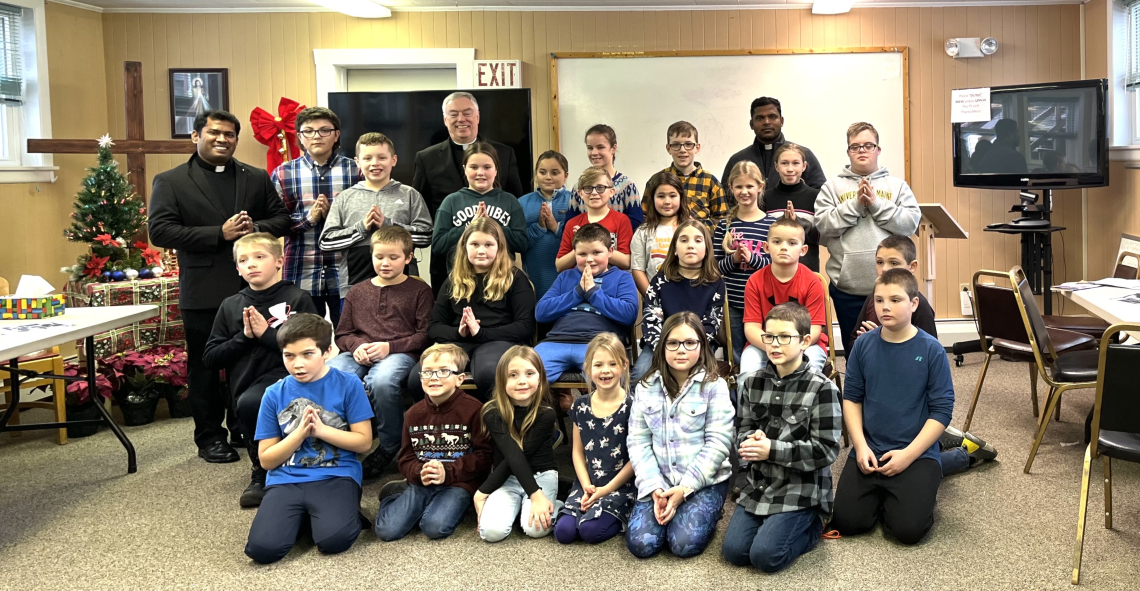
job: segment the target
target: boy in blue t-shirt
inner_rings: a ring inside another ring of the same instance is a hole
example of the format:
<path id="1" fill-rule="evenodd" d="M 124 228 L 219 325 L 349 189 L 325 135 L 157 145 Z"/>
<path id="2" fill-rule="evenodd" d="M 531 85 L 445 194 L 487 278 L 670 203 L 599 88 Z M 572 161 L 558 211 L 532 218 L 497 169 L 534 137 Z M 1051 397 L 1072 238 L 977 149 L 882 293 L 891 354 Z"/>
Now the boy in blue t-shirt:
<path id="1" fill-rule="evenodd" d="M 969 464 L 971 458 L 963 446 L 940 453 L 939 438 L 952 419 L 954 390 L 945 350 L 935 338 L 911 325 L 911 317 L 918 306 L 918 283 L 907 269 L 890 269 L 877 278 L 874 289 L 875 308 L 882 325 L 858 338 L 848 358 L 843 399 L 843 415 L 853 448 L 838 482 L 831 526 L 844 536 L 863 533 L 873 528 L 881 515 L 884 529 L 905 545 L 919 542 L 933 525 L 933 509 L 943 472 L 950 472 Z"/>
<path id="2" fill-rule="evenodd" d="M 536 305 L 535 317 L 538 323 L 554 323 L 553 327 L 535 349 L 543 362 L 548 381 L 554 384 L 565 371 L 582 371 L 588 343 L 600 332 L 611 332 L 617 334 L 623 343 L 627 343 L 631 327 L 637 319 L 638 291 L 630 273 L 608 265 L 613 249 L 612 237 L 609 230 L 596 222 L 579 227 L 573 238 L 576 266 L 560 273 L 551 287 Z"/>
<path id="3" fill-rule="evenodd" d="M 355 376 L 328 367 L 326 363 L 331 353 L 333 326 L 315 314 L 299 314 L 290 318 L 276 333 L 289 376 L 269 387 L 263 396 L 255 434 L 261 464 L 267 471 L 265 495 L 251 527 L 245 553 L 258 563 L 266 564 L 278 561 L 291 550 L 306 515 L 310 518 L 313 539 L 320 552 L 332 554 L 345 551 L 354 543 L 362 527 L 359 507 L 361 492 L 362 468 L 356 454 L 369 452 L 372 443 L 371 420 L 373 412 L 360 380 Z"/>

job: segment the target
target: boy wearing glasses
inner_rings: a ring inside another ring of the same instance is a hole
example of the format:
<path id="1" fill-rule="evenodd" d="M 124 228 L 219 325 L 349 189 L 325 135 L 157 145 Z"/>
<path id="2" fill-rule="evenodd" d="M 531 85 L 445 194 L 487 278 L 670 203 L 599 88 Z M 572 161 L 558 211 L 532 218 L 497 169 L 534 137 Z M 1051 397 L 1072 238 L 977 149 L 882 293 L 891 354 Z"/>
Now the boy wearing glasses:
<path id="1" fill-rule="evenodd" d="M 811 369 L 819 373 L 826 364 L 828 340 L 824 328 L 826 321 L 826 300 L 821 279 L 807 267 L 799 262 L 808 250 L 803 226 L 797 220 L 781 217 L 770 226 L 765 247 L 771 258 L 771 264 L 752 274 L 745 286 L 745 307 L 744 311 L 745 335 L 749 344 L 742 353 L 740 360 L 741 376 L 763 369 L 767 363 L 771 342 L 763 323 L 771 310 L 782 303 L 794 302 L 806 307 L 811 317 L 809 335 L 810 340 L 803 352 Z"/>
<path id="2" fill-rule="evenodd" d="M 820 236 L 820 245 L 827 248 L 830 256 L 825 268 L 830 280 L 829 291 L 834 304 L 843 340 L 855 331 L 857 320 L 867 297 L 872 294 L 875 280 L 875 254 L 879 242 L 890 235 L 910 236 L 916 232 L 922 216 L 914 195 L 905 180 L 890 175 L 887 169 L 879 166 L 878 159 L 881 149 L 877 130 L 870 123 L 861 122 L 850 125 L 847 133 L 849 165 L 838 175 L 825 183 L 815 202 L 815 224 Z M 845 352 L 849 352 L 849 343 L 844 342 Z"/>
<path id="3" fill-rule="evenodd" d="M 716 177 L 702 168 L 700 163 L 695 160 L 701 149 L 697 128 L 687 121 L 678 121 L 668 127 L 666 148 L 673 162 L 665 171 L 675 174 L 684 184 L 692 217 L 701 221 L 713 230 L 717 221 L 728 213 L 729 203 L 721 186 Z M 652 205 L 652 196 L 642 202 L 646 212 Z"/>
<path id="4" fill-rule="evenodd" d="M 371 400 L 375 418 L 374 431 L 379 442 L 377 449 L 362 462 L 364 479 L 379 476 L 400 450 L 403 409 L 400 392 L 416 361 L 415 356 L 429 344 L 427 332 L 434 300 L 430 286 L 420 280 L 410 278 L 405 272 L 406 265 L 411 261 L 413 246 L 411 235 L 402 227 L 389 225 L 375 232 L 370 239 L 372 259 L 376 276 L 349 289 L 345 300 L 341 325 L 337 328 L 335 341 L 341 353 L 330 361 L 330 366 L 363 379 Z"/>
<path id="5" fill-rule="evenodd" d="M 272 172 L 271 179 L 291 218 L 290 230 L 284 237 L 285 260 L 282 278 L 309 292 L 317 308 L 317 314 L 323 316 L 327 307 L 334 327 L 339 323 L 341 299 L 348 286 L 341 276 L 342 254 L 324 249 L 318 242 L 331 206 L 340 193 L 355 184 L 360 176 L 360 170 L 352 160 L 340 154 L 340 122 L 336 114 L 327 108 L 311 107 L 298 114 L 295 124 L 299 141 L 304 151 L 301 157 L 281 164 Z"/>
<path id="6" fill-rule="evenodd" d="M 379 228 L 397 226 L 405 229 L 410 233 L 414 247 L 426 248 L 430 246 L 433 222 L 424 199 L 414 188 L 392 179 L 392 171 L 397 164 L 397 157 L 393 142 L 384 134 L 373 132 L 361 135 L 356 144 L 356 161 L 364 175 L 364 179 L 345 190 L 329 211 L 320 239 L 320 246 L 327 251 L 342 253 L 338 267 L 342 294 L 346 294 L 350 286 L 375 277 L 369 241 L 369 236 Z M 419 276 L 418 266 L 413 258 L 407 274 Z"/>
<path id="7" fill-rule="evenodd" d="M 584 200 L 586 212 L 569 219 L 565 224 L 561 243 L 555 263 L 555 267 L 560 273 L 577 266 L 575 251 L 575 235 L 579 229 L 590 224 L 598 224 L 610 232 L 610 245 L 612 249 L 608 262 L 621 269 L 629 271 L 630 265 L 630 246 L 633 232 L 631 222 L 626 214 L 610 209 L 610 201 L 615 191 L 612 179 L 602 167 L 590 167 L 583 172 L 578 181 L 577 192 Z"/>
<path id="8" fill-rule="evenodd" d="M 441 539 L 452 534 L 472 504 L 473 493 L 486 477 L 491 467 L 492 451 L 489 438 L 481 423 L 481 403 L 457 387 L 466 379 L 462 369 L 467 366 L 468 356 L 459 346 L 449 343 L 433 345 L 422 353 L 420 378 L 426 397 L 412 406 L 406 413 L 398 462 L 399 470 L 408 482 L 390 482 L 381 489 L 379 509 L 373 530 L 382 541 L 400 540 L 417 525 L 429 539 Z"/>
<path id="9" fill-rule="evenodd" d="M 739 410 L 739 426 L 735 440 L 746 477 L 724 540 L 722 551 L 727 561 L 739 566 L 751 566 L 768 573 L 780 571 L 817 544 L 834 500 L 830 466 L 839 453 L 842 420 L 840 396 L 837 386 L 820 374 L 809 369 L 803 352 L 811 347 L 811 316 L 805 307 L 791 302 L 773 307 L 766 315 L 763 340 L 767 344 L 770 363 L 761 371 L 745 378 L 741 383 Z"/>

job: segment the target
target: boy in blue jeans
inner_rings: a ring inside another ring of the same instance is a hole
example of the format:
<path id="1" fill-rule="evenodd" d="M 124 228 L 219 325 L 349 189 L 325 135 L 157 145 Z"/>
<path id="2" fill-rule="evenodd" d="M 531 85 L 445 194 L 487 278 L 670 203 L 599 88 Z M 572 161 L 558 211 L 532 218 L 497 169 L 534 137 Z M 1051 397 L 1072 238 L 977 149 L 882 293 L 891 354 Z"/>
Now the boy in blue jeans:
<path id="1" fill-rule="evenodd" d="M 785 303 L 772 308 L 766 316 L 762 339 L 768 351 L 768 363 L 760 370 L 745 377 L 741 383 L 736 443 L 746 477 L 722 547 L 724 558 L 737 566 L 751 565 L 764 572 L 778 572 L 815 546 L 823 529 L 823 522 L 830 514 L 833 496 L 830 466 L 840 452 L 841 420 L 840 392 L 831 381 L 811 369 L 804 351 L 811 346 L 811 316 L 807 309 L 798 303 Z"/>
<path id="2" fill-rule="evenodd" d="M 256 430 L 261 466 L 268 470 L 265 495 L 251 526 L 245 554 L 260 564 L 274 563 L 287 555 L 294 544 L 304 521 L 309 520 L 313 540 L 320 552 L 332 554 L 345 551 L 354 543 L 362 527 L 362 519 L 359 513 L 362 473 L 356 454 L 368 452 L 372 443 L 371 423 L 372 411 L 359 378 L 326 366 L 326 361 L 331 354 L 332 326 L 316 314 L 298 314 L 287 321 L 276 333 L 289 376 L 269 387 L 263 396 Z"/>
<path id="3" fill-rule="evenodd" d="M 405 537 L 417 524 L 429 539 L 440 539 L 451 535 L 473 504 L 473 494 L 491 469 L 492 450 L 488 433 L 482 427 L 481 402 L 457 387 L 466 379 L 462 370 L 468 363 L 468 355 L 454 343 L 432 345 L 420 358 L 421 367 L 420 378 L 426 398 L 410 407 L 405 417 L 398 465 L 407 482 L 390 482 L 383 487 L 374 531 L 381 540 L 392 541 Z"/>
<path id="4" fill-rule="evenodd" d="M 628 345 L 630 328 L 637 319 L 638 291 L 630 273 L 609 265 L 609 259 L 613 250 L 611 232 L 600 224 L 590 223 L 579 228 L 573 238 L 576 266 L 560 273 L 551 287 L 537 304 L 535 315 L 538 323 L 555 323 L 546 337 L 535 349 L 543 362 L 548 381 L 553 384 L 565 371 L 581 371 L 589 342 L 599 333 L 612 332 Z"/>
<path id="5" fill-rule="evenodd" d="M 874 286 L 875 310 L 882 325 L 858 337 L 848 357 L 842 414 L 853 446 L 837 487 L 832 525 L 843 537 L 868 532 L 881 519 L 885 530 L 906 546 L 918 543 L 932 527 L 936 494 L 943 475 L 959 471 L 981 460 L 991 460 L 996 454 L 992 447 L 954 447 L 942 452 L 939 441 L 952 418 L 954 390 L 945 349 L 935 338 L 913 326 L 911 319 L 919 304 L 917 279 L 907 269 L 897 268 L 882 272 Z"/>
<path id="6" fill-rule="evenodd" d="M 430 344 L 427 331 L 434 302 L 430 286 L 417 278 L 410 278 L 405 272 L 413 257 L 413 239 L 409 231 L 398 225 L 389 225 L 374 232 L 370 238 L 371 258 L 376 276 L 362 281 L 349 288 L 336 332 L 336 343 L 341 353 L 330 361 L 330 366 L 363 379 L 372 404 L 375 418 L 374 425 L 379 447 L 363 461 L 363 475 L 366 480 L 380 476 L 399 452 L 403 414 L 401 392 L 420 352 Z"/>

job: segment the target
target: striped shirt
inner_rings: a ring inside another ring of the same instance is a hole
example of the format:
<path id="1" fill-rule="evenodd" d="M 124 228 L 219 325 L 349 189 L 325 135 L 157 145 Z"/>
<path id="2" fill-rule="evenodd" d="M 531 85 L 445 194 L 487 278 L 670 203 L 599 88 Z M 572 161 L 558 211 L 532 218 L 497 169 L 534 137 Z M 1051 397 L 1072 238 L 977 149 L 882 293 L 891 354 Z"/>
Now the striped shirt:
<path id="1" fill-rule="evenodd" d="M 631 230 L 635 230 L 644 220 L 641 195 L 636 185 L 626 175 L 616 171 L 613 181 L 615 192 L 610 201 L 610 208 L 615 211 L 625 213 L 630 220 Z M 572 192 L 567 215 L 568 219 L 586 212 L 584 201 L 575 186 Z"/>
<path id="2" fill-rule="evenodd" d="M 831 381 L 809 368 L 806 357 L 797 370 L 781 379 L 770 362 L 762 370 L 744 378 L 741 383 L 738 420 L 739 424 L 734 442 L 736 449 L 748 437 L 761 430 L 771 442 L 769 457 L 766 461 L 745 463 L 746 482 L 737 501 L 740 506 L 753 515 L 764 516 L 814 508 L 826 518 L 830 513 L 834 498 L 830 467 L 839 454 L 842 418 L 839 390 Z"/>
<path id="3" fill-rule="evenodd" d="M 748 222 L 737 219 L 723 219 L 718 222 L 713 235 L 714 255 L 717 261 L 718 268 L 725 282 L 729 305 L 734 308 L 744 308 L 744 294 L 746 285 L 752 274 L 770 263 L 770 257 L 762 248 L 767 239 L 768 231 L 775 218 L 767 216 L 758 221 Z M 738 240 L 746 244 L 752 255 L 750 260 L 740 264 L 736 263 L 731 252 L 726 252 L 723 247 L 724 237 L 728 231 L 734 232 Z"/>
<path id="4" fill-rule="evenodd" d="M 726 216 L 730 208 L 729 203 L 721 186 L 715 176 L 704 170 L 698 161 L 692 174 L 684 175 L 673 164 L 663 171 L 672 173 L 680 179 L 684 185 L 692 217 L 704 222 L 711 230 L 718 220 Z"/>
<path id="5" fill-rule="evenodd" d="M 296 159 L 283 163 L 272 172 L 271 178 L 291 217 L 290 233 L 285 236 L 283 278 L 314 296 L 340 295 L 337 264 L 342 254 L 323 251 L 317 243 L 324 224 L 323 218 L 314 224 L 309 221 L 309 212 L 320 195 L 325 195 L 331 205 L 337 195 L 343 190 L 356 184 L 361 175 L 353 159 L 337 154 L 326 165 L 318 166 L 307 153 Z"/>

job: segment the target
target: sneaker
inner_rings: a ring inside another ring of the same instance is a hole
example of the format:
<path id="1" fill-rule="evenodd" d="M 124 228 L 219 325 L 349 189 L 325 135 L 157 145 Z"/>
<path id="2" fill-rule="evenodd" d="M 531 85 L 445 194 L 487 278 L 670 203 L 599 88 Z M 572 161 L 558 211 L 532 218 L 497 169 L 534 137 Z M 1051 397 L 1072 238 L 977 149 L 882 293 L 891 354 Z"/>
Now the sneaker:
<path id="1" fill-rule="evenodd" d="M 363 479 L 373 479 L 382 475 L 398 453 L 399 450 L 388 451 L 378 448 L 372 454 L 368 456 L 362 461 Z"/>
<path id="2" fill-rule="evenodd" d="M 409 485 L 407 479 L 400 479 L 390 481 L 384 484 L 380 490 L 378 497 L 381 502 L 387 498 L 399 495 L 406 491 Z"/>
<path id="3" fill-rule="evenodd" d="M 259 467 L 254 467 L 252 471 L 250 483 L 240 496 L 239 501 L 240 508 L 254 508 L 259 507 L 265 495 L 265 481 L 267 473 L 265 470 Z"/>
<path id="4" fill-rule="evenodd" d="M 956 447 L 964 447 L 971 458 L 970 466 L 982 461 L 991 461 L 996 458 L 997 452 L 995 448 L 979 437 L 971 433 L 965 433 L 953 427 L 947 427 L 939 440 L 944 450 Z"/>

